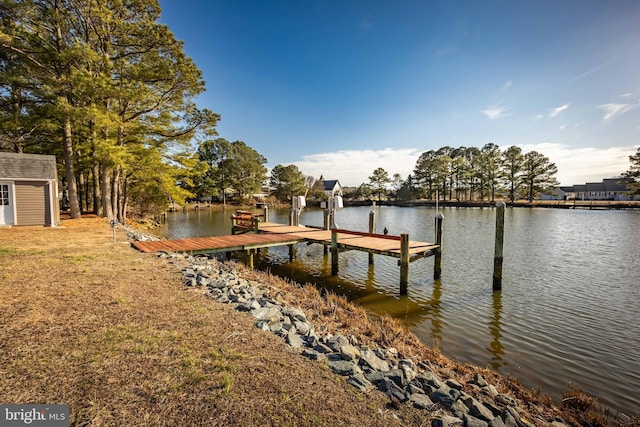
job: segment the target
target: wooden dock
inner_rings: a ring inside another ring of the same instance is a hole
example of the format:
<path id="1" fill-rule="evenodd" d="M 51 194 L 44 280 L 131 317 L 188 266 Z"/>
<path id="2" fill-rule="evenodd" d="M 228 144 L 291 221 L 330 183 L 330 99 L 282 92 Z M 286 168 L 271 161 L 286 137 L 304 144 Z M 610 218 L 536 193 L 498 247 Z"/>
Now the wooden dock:
<path id="1" fill-rule="evenodd" d="M 302 226 L 291 226 L 273 223 L 260 223 L 258 234 L 243 234 L 212 237 L 199 237 L 168 240 L 134 242 L 133 246 L 140 251 L 148 253 L 157 252 L 182 252 L 194 254 L 228 252 L 249 250 L 275 246 L 281 246 L 305 242 L 332 245 L 332 230 L 325 230 Z M 337 229 L 336 231 L 339 249 L 356 250 L 399 258 L 401 257 L 401 243 L 402 237 L 352 231 Z M 438 246 L 432 243 L 409 241 L 409 254 L 412 261 L 433 255 Z"/>
<path id="2" fill-rule="evenodd" d="M 338 274 L 338 251 L 357 250 L 380 255 L 398 258 L 398 263 L 401 268 L 400 281 L 400 290 L 404 295 L 408 282 L 408 266 L 410 262 L 441 253 L 439 244 L 409 240 L 408 234 L 394 236 L 337 229 L 327 230 L 311 227 L 287 225 L 258 221 L 256 225 L 247 225 L 247 231 L 257 230 L 257 232 L 214 237 L 201 237 L 169 240 L 133 242 L 133 246 L 143 252 L 182 252 L 195 254 L 243 251 L 249 256 L 249 265 L 253 268 L 253 256 L 259 249 L 276 246 L 291 246 L 302 242 L 322 244 L 331 248 L 332 275 Z M 439 264 L 435 270 L 439 276 Z"/>
<path id="3" fill-rule="evenodd" d="M 337 241 L 339 249 L 348 250 L 357 250 L 382 255 L 401 258 L 401 246 L 402 236 L 394 236 L 345 230 L 340 229 L 332 230 L 326 230 L 300 226 L 289 226 L 281 224 L 269 223 L 261 223 L 259 227 L 260 233 L 269 233 L 266 235 L 287 235 L 299 237 L 301 241 L 331 245 L 332 241 L 332 232 L 337 233 Z M 412 261 L 425 257 L 431 256 L 439 246 L 432 243 L 413 241 L 408 241 L 408 250 Z"/>

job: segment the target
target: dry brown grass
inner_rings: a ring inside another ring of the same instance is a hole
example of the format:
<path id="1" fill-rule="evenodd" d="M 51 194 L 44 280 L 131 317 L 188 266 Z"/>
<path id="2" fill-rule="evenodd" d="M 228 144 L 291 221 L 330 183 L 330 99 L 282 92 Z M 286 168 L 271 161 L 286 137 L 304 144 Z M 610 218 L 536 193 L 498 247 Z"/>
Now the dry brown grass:
<path id="1" fill-rule="evenodd" d="M 324 366 L 288 351 L 283 341 L 254 327 L 251 317 L 203 297 L 201 293 L 189 291 L 182 285 L 178 267 L 163 260 L 139 253 L 124 243 L 112 244 L 111 229 L 100 218 L 64 221 L 63 228 L 16 228 L 0 230 L 0 331 L 0 403 L 70 403 L 72 425 L 377 425 L 421 424 L 424 415 L 408 407 L 396 412 L 387 408 L 387 400 L 379 393 L 362 394 Z M 118 241 L 125 241 L 125 236 L 118 232 Z"/>

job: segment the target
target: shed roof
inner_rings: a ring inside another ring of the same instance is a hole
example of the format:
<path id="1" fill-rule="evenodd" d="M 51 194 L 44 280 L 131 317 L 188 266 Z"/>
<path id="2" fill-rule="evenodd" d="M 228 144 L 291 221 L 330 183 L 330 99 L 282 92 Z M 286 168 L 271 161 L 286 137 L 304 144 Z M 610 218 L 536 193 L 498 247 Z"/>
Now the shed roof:
<path id="1" fill-rule="evenodd" d="M 16 153 L 0 152 L 0 179 L 33 180 L 52 180 L 57 179 L 56 161 L 55 156 L 49 155 L 30 154 Z"/>

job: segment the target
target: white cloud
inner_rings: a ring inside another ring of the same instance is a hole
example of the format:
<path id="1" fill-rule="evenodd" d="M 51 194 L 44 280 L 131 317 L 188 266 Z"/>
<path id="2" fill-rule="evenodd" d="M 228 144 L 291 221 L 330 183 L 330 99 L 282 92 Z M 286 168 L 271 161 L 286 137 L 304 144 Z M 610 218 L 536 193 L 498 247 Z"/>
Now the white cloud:
<path id="1" fill-rule="evenodd" d="M 496 120 L 501 118 L 510 116 L 510 114 L 506 112 L 509 110 L 503 106 L 491 106 L 481 112 L 485 115 L 485 116 L 491 120 Z"/>
<path id="2" fill-rule="evenodd" d="M 632 93 L 630 92 L 622 94 L 621 93 L 620 97 L 627 98 L 631 97 L 632 95 Z"/>
<path id="3" fill-rule="evenodd" d="M 614 60 L 599 65 L 591 69 L 584 72 L 579 75 L 574 77 L 567 82 L 571 84 L 586 77 L 616 62 L 616 60 Z"/>
<path id="4" fill-rule="evenodd" d="M 549 117 L 555 117 L 562 113 L 564 111 L 568 109 L 570 105 L 570 103 L 566 103 L 566 104 L 556 108 L 549 109 Z"/>
<path id="5" fill-rule="evenodd" d="M 398 172 L 404 180 L 413 170 L 417 160 L 424 150 L 412 149 L 401 149 L 387 148 L 380 150 L 348 150 L 315 154 L 304 156 L 302 161 L 293 162 L 303 174 L 319 178 L 321 174 L 326 179 L 338 179 L 343 186 L 357 186 L 363 183 L 367 183 L 374 170 L 381 166 L 391 177 Z"/>
<path id="6" fill-rule="evenodd" d="M 606 148 L 594 147 L 573 148 L 567 145 L 549 142 L 536 144 L 521 145 L 523 152 L 536 151 L 548 157 L 558 167 L 558 173 L 556 177 L 562 185 L 583 184 L 587 182 L 599 182 L 605 178 L 615 177 L 628 170 L 630 165 L 629 158 L 636 150 L 635 146 L 621 147 L 610 147 Z"/>
<path id="7" fill-rule="evenodd" d="M 605 115 L 604 115 L 602 120 L 605 121 L 609 120 L 617 116 L 625 113 L 631 110 L 634 106 L 630 104 L 622 104 L 610 103 L 606 104 L 596 107 L 605 111 Z"/>
<path id="8" fill-rule="evenodd" d="M 495 96 L 497 98 L 501 96 L 512 86 L 513 80 L 508 80 L 510 81 L 505 82 L 505 84 L 503 85 Z"/>

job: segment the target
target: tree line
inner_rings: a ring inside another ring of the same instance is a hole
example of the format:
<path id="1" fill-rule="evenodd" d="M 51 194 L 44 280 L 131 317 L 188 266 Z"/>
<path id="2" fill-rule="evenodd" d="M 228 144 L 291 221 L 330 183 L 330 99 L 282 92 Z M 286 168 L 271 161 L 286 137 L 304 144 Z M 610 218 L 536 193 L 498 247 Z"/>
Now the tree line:
<path id="1" fill-rule="evenodd" d="M 502 151 L 496 144 L 488 143 L 481 148 L 473 147 L 462 147 L 454 148 L 447 146 L 424 152 L 419 156 L 412 173 L 404 181 L 399 174 L 395 174 L 390 178 L 388 172 L 378 167 L 369 178 L 369 182 L 361 184 L 354 192 L 355 198 L 373 195 L 380 199 L 384 196 L 402 200 L 418 199 L 465 200 L 495 200 L 497 194 L 504 194 L 512 202 L 519 197 L 531 200 L 541 193 L 556 188 L 559 184 L 555 176 L 557 172 L 557 166 L 541 153 L 534 151 L 523 153 L 520 147 L 512 146 Z"/>
<path id="2" fill-rule="evenodd" d="M 480 148 L 472 147 L 464 147 L 454 148 L 447 146 L 423 152 L 418 159 L 412 173 L 405 180 L 396 172 L 391 178 L 387 171 L 382 168 L 375 169 L 370 177 L 369 181 L 345 192 L 345 197 L 350 199 L 391 198 L 398 200 L 427 199 L 456 200 L 489 200 L 494 201 L 497 194 L 504 194 L 512 201 L 521 197 L 531 200 L 542 192 L 556 188 L 559 184 L 555 177 L 558 168 L 544 155 L 536 151 L 524 153 L 520 147 L 512 146 L 503 151 L 495 144 L 489 143 Z M 284 201 L 297 194 L 302 194 L 314 190 L 314 178 L 306 177 L 293 165 L 286 166 L 278 165 L 273 169 L 270 182 L 274 195 Z"/>

